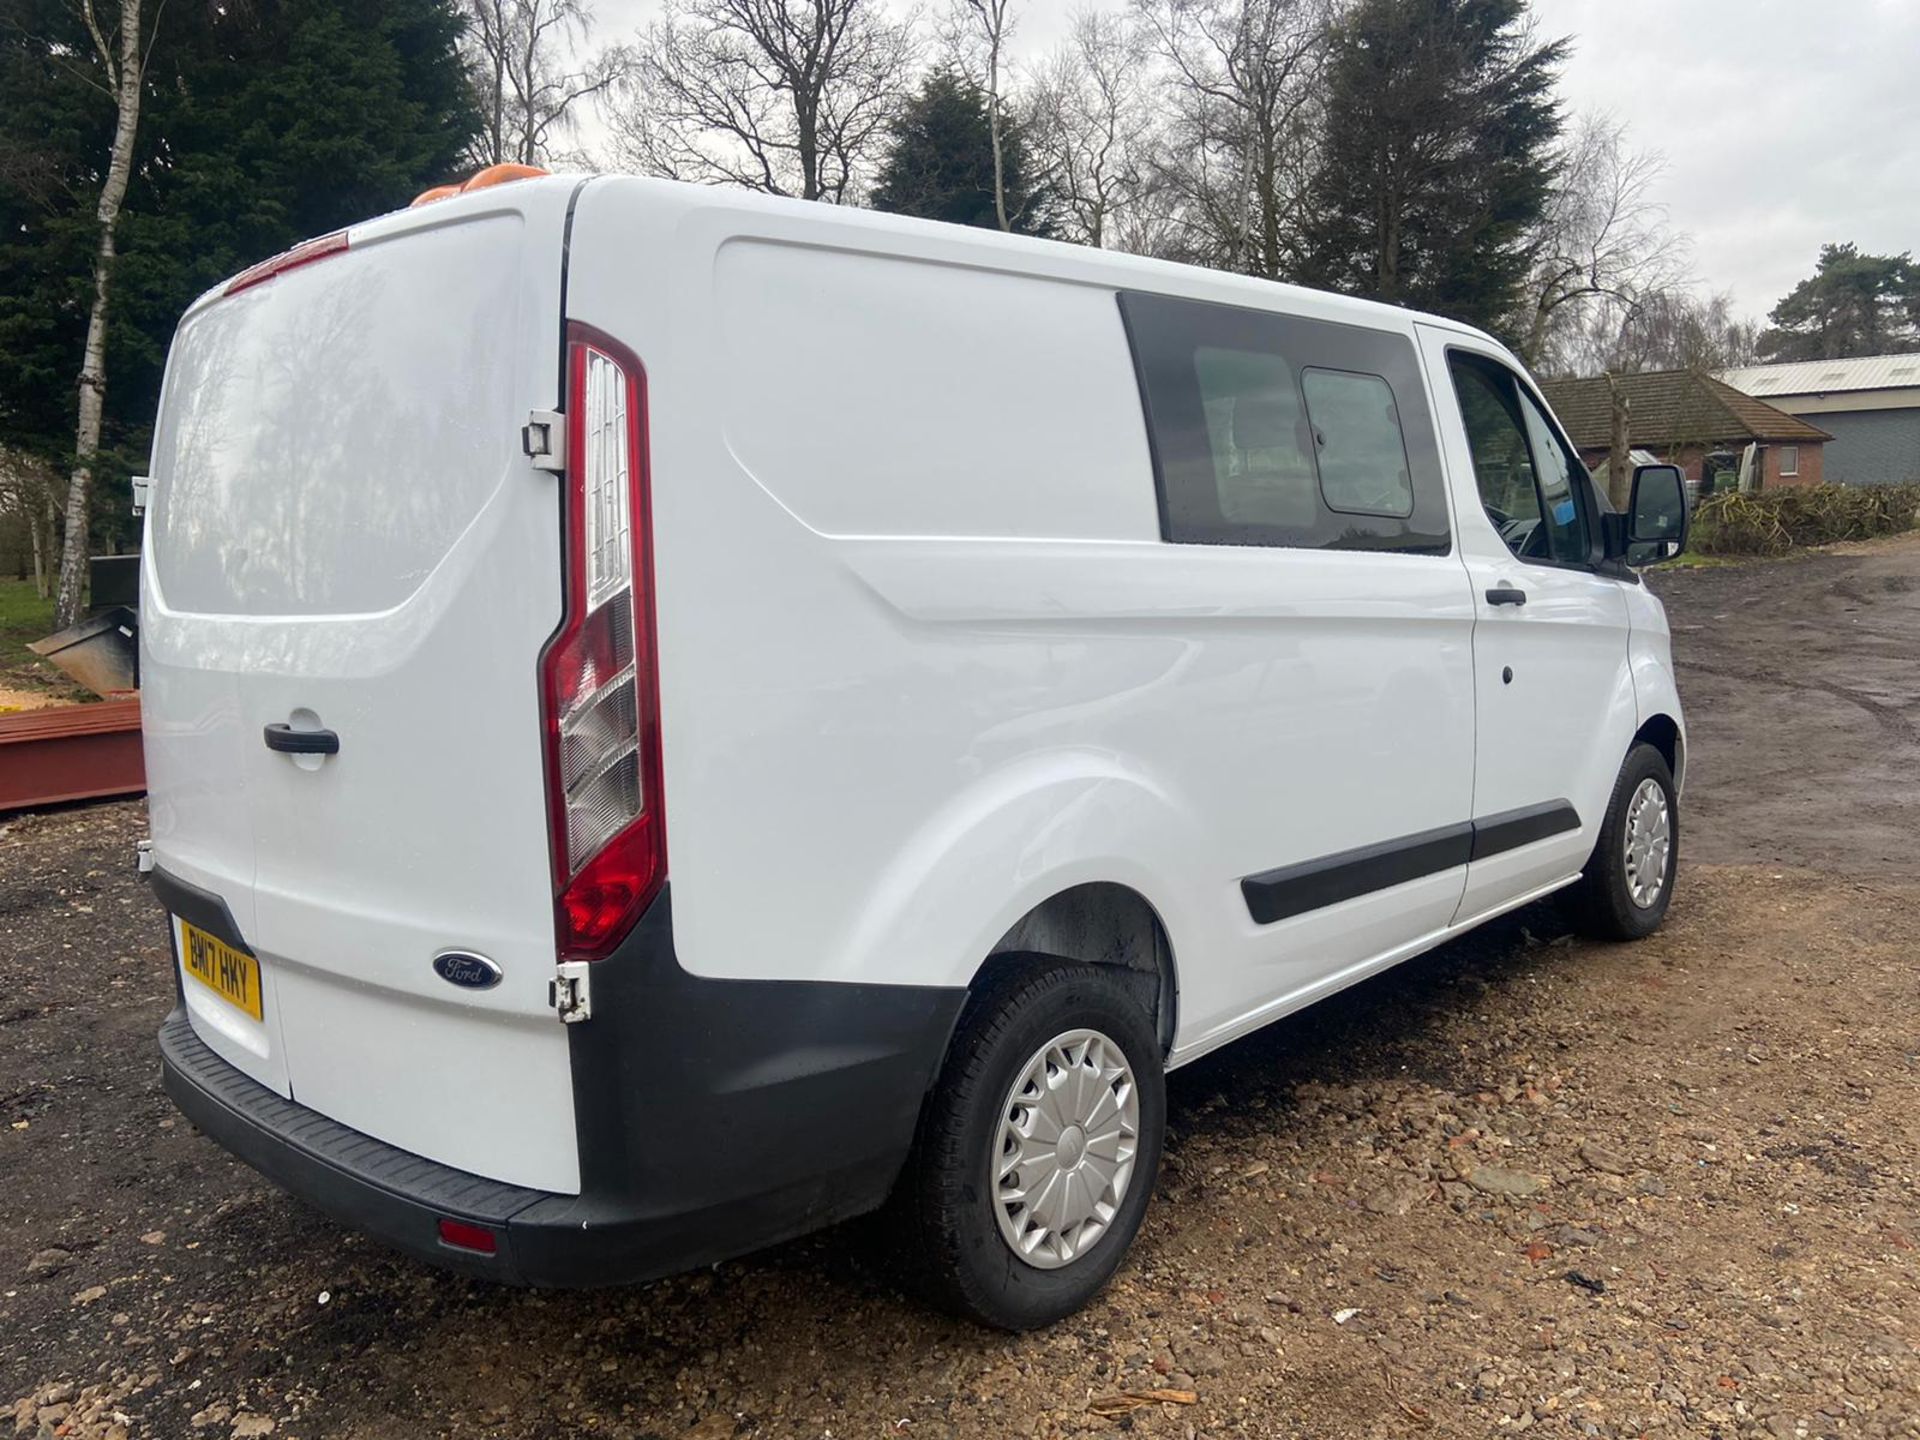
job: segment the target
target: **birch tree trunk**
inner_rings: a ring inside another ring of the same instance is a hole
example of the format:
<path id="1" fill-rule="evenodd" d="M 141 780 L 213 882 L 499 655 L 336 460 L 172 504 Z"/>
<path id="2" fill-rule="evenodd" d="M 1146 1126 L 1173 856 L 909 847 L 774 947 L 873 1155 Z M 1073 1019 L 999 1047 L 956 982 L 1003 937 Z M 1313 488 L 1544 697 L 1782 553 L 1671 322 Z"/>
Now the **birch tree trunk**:
<path id="1" fill-rule="evenodd" d="M 505 160 L 505 142 L 504 119 L 506 76 L 505 39 L 501 36 L 494 64 L 492 86 L 491 152 L 488 163 L 495 164 Z"/>
<path id="2" fill-rule="evenodd" d="M 92 0 L 85 0 L 85 18 L 117 97 L 117 118 L 106 177 L 97 206 L 99 232 L 94 265 L 94 291 L 79 382 L 75 458 L 68 485 L 54 624 L 63 629 L 80 618 L 89 542 L 89 501 L 100 444 L 106 384 L 105 349 L 110 284 L 115 260 L 115 228 L 128 185 L 142 92 L 141 0 L 121 0 L 117 59 L 97 23 Z"/>
<path id="3" fill-rule="evenodd" d="M 990 43 L 989 76 L 989 118 L 992 155 L 995 210 L 999 228 L 1004 232 L 1010 231 L 1005 194 L 1000 85 L 999 77 L 1002 39 L 997 20 Z"/>
<path id="4" fill-rule="evenodd" d="M 31 524 L 35 563 L 36 596 L 43 601 L 50 597 L 55 579 L 55 547 L 57 535 L 58 506 L 50 486 L 36 503 L 37 511 L 31 518 Z"/>
<path id="5" fill-rule="evenodd" d="M 1010 32 L 1009 9 L 1014 0 L 961 0 L 960 15 L 970 12 L 978 24 L 978 40 L 984 45 L 986 64 L 986 88 L 993 169 L 994 204 L 997 224 L 1004 233 L 1012 228 L 1006 206 L 1001 77 L 1006 42 Z"/>
<path id="6" fill-rule="evenodd" d="M 546 27 L 536 6 L 528 15 L 521 74 L 522 128 L 519 163 L 529 165 L 537 164 L 539 131 L 538 110 L 540 83 L 538 76 L 540 39 Z"/>
<path id="7" fill-rule="evenodd" d="M 35 517 L 29 520 L 29 526 L 35 594 L 43 600 L 47 595 L 46 572 L 46 558 L 43 537 L 43 523 Z"/>

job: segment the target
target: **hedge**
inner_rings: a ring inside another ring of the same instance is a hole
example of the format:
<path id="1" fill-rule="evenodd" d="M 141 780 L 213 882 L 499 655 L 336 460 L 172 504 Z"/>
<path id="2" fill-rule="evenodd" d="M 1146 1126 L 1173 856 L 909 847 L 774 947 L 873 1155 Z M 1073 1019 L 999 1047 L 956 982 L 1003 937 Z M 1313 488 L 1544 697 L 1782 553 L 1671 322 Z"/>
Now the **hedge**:
<path id="1" fill-rule="evenodd" d="M 1741 555 L 1778 555 L 1801 547 L 1894 534 L 1920 526 L 1920 483 L 1884 486 L 1824 485 L 1775 489 L 1748 494 L 1734 492 L 1715 494 L 1700 502 L 1694 514 L 1690 548 L 1704 554 Z"/>

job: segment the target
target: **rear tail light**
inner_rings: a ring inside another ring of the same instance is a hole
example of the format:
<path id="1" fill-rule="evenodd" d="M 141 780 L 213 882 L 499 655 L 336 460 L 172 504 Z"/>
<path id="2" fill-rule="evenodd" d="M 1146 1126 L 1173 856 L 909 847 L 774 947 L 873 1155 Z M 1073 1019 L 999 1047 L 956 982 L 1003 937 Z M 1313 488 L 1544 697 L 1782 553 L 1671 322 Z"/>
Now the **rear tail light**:
<path id="1" fill-rule="evenodd" d="M 595 332 L 575 326 L 569 337 L 565 616 L 541 661 L 558 950 L 562 960 L 601 959 L 625 937 L 658 890 L 665 875 L 645 452 L 644 375 L 632 354 Z"/>

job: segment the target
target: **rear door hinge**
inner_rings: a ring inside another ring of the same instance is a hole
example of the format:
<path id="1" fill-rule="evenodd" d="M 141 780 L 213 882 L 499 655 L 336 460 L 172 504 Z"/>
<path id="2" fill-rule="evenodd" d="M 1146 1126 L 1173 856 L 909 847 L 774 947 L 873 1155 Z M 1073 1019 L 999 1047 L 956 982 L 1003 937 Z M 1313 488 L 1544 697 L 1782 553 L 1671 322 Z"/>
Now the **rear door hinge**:
<path id="1" fill-rule="evenodd" d="M 587 1020 L 591 1017 L 590 965 L 583 961 L 571 961 L 558 964 L 556 977 L 549 983 L 549 1005 L 557 1011 L 558 1017 L 563 1023 L 571 1024 Z"/>
<path id="2" fill-rule="evenodd" d="M 564 417 L 554 411 L 532 410 L 522 430 L 523 450 L 536 468 L 556 473 L 564 472 L 566 465 L 565 448 L 566 430 Z"/>

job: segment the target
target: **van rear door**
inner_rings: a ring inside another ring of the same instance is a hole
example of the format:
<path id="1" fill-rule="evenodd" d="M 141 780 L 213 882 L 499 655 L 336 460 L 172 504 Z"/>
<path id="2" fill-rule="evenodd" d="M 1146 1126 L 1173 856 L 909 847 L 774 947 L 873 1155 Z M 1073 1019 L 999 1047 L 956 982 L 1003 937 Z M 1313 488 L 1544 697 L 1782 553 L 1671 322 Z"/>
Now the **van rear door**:
<path id="1" fill-rule="evenodd" d="M 345 246 L 258 283 L 205 297 L 185 318 L 174 343 L 155 445 L 141 628 L 156 864 L 221 896 L 260 967 L 257 1018 L 190 976 L 183 983 L 196 1033 L 254 1079 L 361 1132 L 465 1171 L 555 1192 L 579 1189 L 567 1038 L 546 998 L 556 959 L 537 663 L 562 609 L 557 479 L 528 462 L 520 433 L 531 412 L 559 407 L 563 238 L 575 181 L 554 178 L 477 192 L 352 229 Z M 269 745 L 268 727 L 337 735 L 337 753 L 292 753 Z M 481 960 L 434 965 L 449 950 Z"/>

